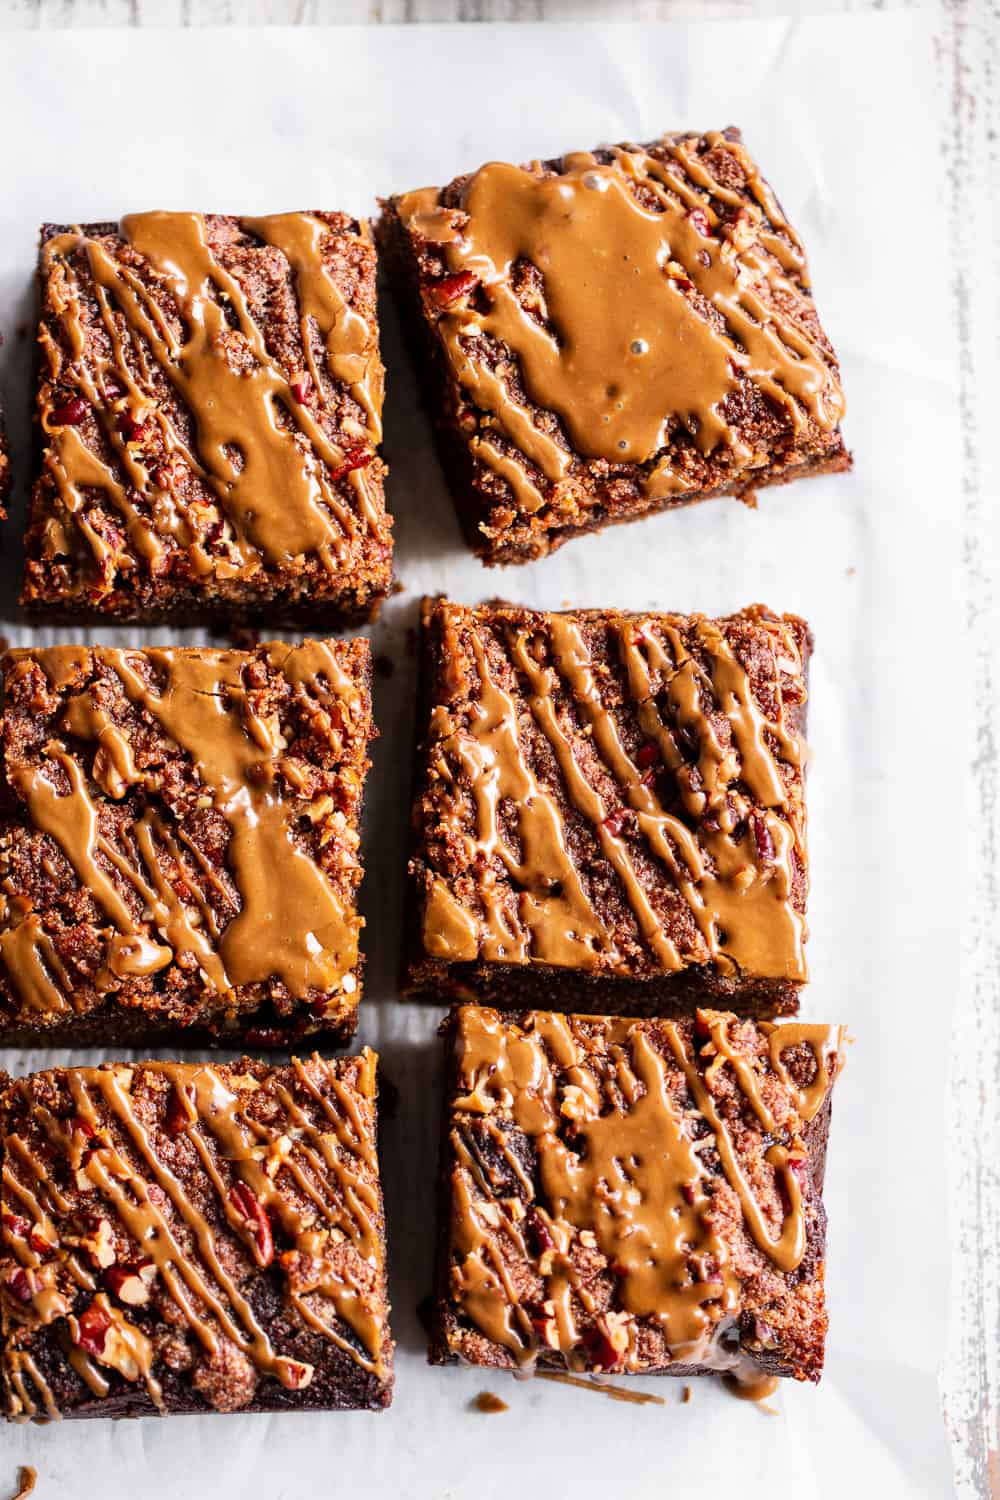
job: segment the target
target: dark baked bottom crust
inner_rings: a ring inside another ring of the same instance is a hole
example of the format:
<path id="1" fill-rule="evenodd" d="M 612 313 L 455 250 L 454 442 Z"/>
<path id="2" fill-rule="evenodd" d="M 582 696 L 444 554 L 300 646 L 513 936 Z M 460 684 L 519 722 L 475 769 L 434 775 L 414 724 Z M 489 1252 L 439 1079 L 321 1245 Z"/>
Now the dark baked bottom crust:
<path id="1" fill-rule="evenodd" d="M 753 480 L 687 494 L 683 497 L 640 502 L 614 511 L 598 505 L 588 508 L 585 519 L 578 524 L 551 529 L 544 534 L 544 544 L 536 538 L 518 543 L 495 545 L 483 536 L 480 497 L 476 488 L 474 470 L 463 444 L 449 442 L 447 430 L 437 426 L 440 458 L 456 497 L 464 534 L 469 545 L 487 566 L 504 566 L 530 562 L 556 551 L 572 539 L 684 507 L 716 499 L 736 499 L 754 508 L 757 490 L 784 485 L 799 479 L 849 471 L 852 461 L 846 452 L 760 472 Z"/>
<path id="2" fill-rule="evenodd" d="M 311 1386 L 301 1393 L 286 1392 L 277 1382 L 267 1382 L 266 1393 L 233 1413 L 217 1411 L 209 1402 L 199 1399 L 189 1384 L 166 1372 L 161 1378 L 164 1407 L 162 1414 L 146 1394 L 126 1389 L 104 1398 L 86 1398 L 73 1405 L 60 1404 L 60 1420 L 110 1419 L 114 1420 L 181 1415 L 240 1416 L 248 1413 L 383 1410 L 391 1406 L 394 1383 L 391 1367 L 384 1381 L 360 1369 L 349 1357 L 336 1350 L 324 1358 L 324 1369 L 317 1368 Z M 67 1368 L 55 1338 L 36 1346 L 34 1352 L 39 1367 L 50 1381 L 54 1396 L 79 1395 L 79 1385 L 60 1384 L 59 1374 Z"/>
<path id="3" fill-rule="evenodd" d="M 357 1008 L 339 1020 L 308 1031 L 272 1012 L 269 1006 L 238 1017 L 228 1024 L 222 1019 L 212 1027 L 204 1024 L 181 1028 L 173 1021 L 158 1021 L 140 1011 L 125 1010 L 112 1001 L 83 1016 L 49 1027 L 0 1024 L 0 1045 L 7 1047 L 152 1047 L 170 1044 L 202 1049 L 250 1046 L 262 1050 L 287 1050 L 305 1039 L 304 1044 L 337 1047 L 348 1045 L 356 1033 L 358 1020 Z"/>
<path id="4" fill-rule="evenodd" d="M 312 633 L 336 633 L 375 622 L 391 589 L 391 576 L 387 568 L 385 579 L 373 583 L 370 590 L 357 589 L 338 598 L 322 598 L 311 591 L 312 578 L 306 581 L 300 591 L 262 589 L 245 597 L 223 593 L 209 598 L 204 591 L 176 588 L 156 601 L 123 598 L 113 607 L 95 608 L 69 601 L 33 598 L 21 600 L 21 606 L 33 624 L 56 624 L 107 625 L 110 614 L 116 622 L 138 625 L 170 624 L 175 625 L 203 624 L 223 631 L 229 626 L 257 627 L 265 617 L 267 629 L 307 629 Z"/>
<path id="5" fill-rule="evenodd" d="M 0 521 L 6 518 L 6 505 L 10 490 L 12 477 L 5 420 L 5 412 L 2 402 L 0 402 Z"/>
<path id="6" fill-rule="evenodd" d="M 708 966 L 698 966 L 648 979 L 610 977 L 535 963 L 527 965 L 495 963 L 450 964 L 427 957 L 422 951 L 419 946 L 413 951 L 407 978 L 407 993 L 414 996 L 432 996 L 445 1004 L 473 1002 L 502 1009 L 530 1009 L 645 1017 L 688 1015 L 698 1006 L 738 1010 L 741 1015 L 761 1019 L 798 1014 L 801 985 L 796 982 L 757 978 L 735 979 L 720 975 Z"/>

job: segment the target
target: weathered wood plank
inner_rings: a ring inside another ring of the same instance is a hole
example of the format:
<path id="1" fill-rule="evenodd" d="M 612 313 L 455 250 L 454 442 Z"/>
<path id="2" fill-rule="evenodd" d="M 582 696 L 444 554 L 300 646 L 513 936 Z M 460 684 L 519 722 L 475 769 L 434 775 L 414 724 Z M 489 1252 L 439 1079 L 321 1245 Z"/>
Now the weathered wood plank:
<path id="1" fill-rule="evenodd" d="M 63 28 L 82 26 L 218 26 L 375 24 L 462 21 L 536 22 L 542 20 L 560 21 L 702 19 L 788 13 L 788 0 L 8 0 L 0 12 L 0 29 L 20 27 Z M 810 11 L 830 11 L 897 8 L 914 0 L 812 0 Z"/>
<path id="2" fill-rule="evenodd" d="M 997 337 L 1000 313 L 996 268 L 1000 260 L 1000 213 L 998 207 L 1000 116 L 1000 8 L 995 0 L 951 0 L 943 39 L 942 62 L 952 102 L 951 132 L 943 147 L 950 180 L 950 224 L 955 261 L 954 306 L 960 353 L 963 450 L 959 457 L 962 584 L 966 632 L 956 669 L 956 686 L 972 709 L 972 739 L 964 757 L 965 917 L 962 939 L 960 1003 L 953 1041 L 952 1090 L 955 1103 L 952 1140 L 951 1227 L 953 1248 L 952 1327 L 942 1385 L 959 1495 L 985 1500 L 1000 1498 L 1000 865 L 1000 513 L 1000 459 L 992 439 L 1000 377 Z M 956 475 L 950 461 L 944 468 L 944 495 L 953 495 Z"/>

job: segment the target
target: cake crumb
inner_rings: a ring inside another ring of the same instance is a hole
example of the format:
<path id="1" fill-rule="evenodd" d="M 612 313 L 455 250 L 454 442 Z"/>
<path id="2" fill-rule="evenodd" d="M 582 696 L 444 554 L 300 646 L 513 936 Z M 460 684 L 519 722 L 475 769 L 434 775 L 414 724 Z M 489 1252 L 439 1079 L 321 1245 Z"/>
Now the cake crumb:
<path id="1" fill-rule="evenodd" d="M 491 1392 L 483 1391 L 478 1394 L 470 1404 L 476 1411 L 484 1413 L 499 1413 L 509 1410 L 507 1403 Z"/>
<path id="2" fill-rule="evenodd" d="M 37 1478 L 37 1471 L 33 1466 L 23 1465 L 18 1468 L 18 1491 L 12 1500 L 25 1500 L 34 1491 Z"/>
<path id="3" fill-rule="evenodd" d="M 688 1404 L 692 1398 L 692 1389 L 688 1384 L 683 1387 L 681 1399 L 682 1404 Z"/>

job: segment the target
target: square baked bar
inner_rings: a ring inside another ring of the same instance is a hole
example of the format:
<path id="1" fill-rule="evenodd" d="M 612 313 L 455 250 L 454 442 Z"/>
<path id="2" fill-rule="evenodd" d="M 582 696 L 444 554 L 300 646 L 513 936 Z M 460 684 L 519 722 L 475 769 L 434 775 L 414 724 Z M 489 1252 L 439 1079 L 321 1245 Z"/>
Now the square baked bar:
<path id="1" fill-rule="evenodd" d="M 543 613 L 498 603 L 475 607 L 425 599 L 411 877 L 410 990 L 493 1004 L 657 1015 L 711 1000 L 754 1014 L 794 1013 L 807 972 L 804 955 L 807 878 L 804 790 L 806 679 L 812 637 L 804 620 L 756 606 L 725 618 L 595 610 Z"/>
<path id="2" fill-rule="evenodd" d="M 519 563 L 541 556 L 575 535 L 673 506 L 726 494 L 750 500 L 758 487 L 850 466 L 839 428 L 844 406 L 836 357 L 815 312 L 803 246 L 734 129 L 722 132 L 669 134 L 644 146 L 622 145 L 519 167 L 494 161 L 442 188 L 422 189 L 388 199 L 377 229 L 415 347 L 459 517 L 470 545 L 488 563 Z"/>
<path id="3" fill-rule="evenodd" d="M 827 1323 L 824 1301 L 825 1216 L 821 1197 L 833 1083 L 844 1043 L 836 1026 L 756 1023 L 711 1010 L 678 1022 L 533 1013 L 509 1015 L 470 1005 L 456 1010 L 445 1024 L 449 1053 L 449 1111 L 442 1167 L 443 1223 L 433 1361 L 507 1367 L 567 1367 L 574 1370 L 684 1375 L 722 1371 L 759 1390 L 762 1376 L 819 1380 Z"/>
<path id="4" fill-rule="evenodd" d="M 0 1087 L 0 1140 L 4 1161 L 0 1242 L 1 1388 L 7 1418 L 114 1417 L 169 1413 L 381 1408 L 391 1399 L 392 1363 L 385 1271 L 385 1232 L 376 1143 L 376 1055 L 367 1049 L 361 1056 L 328 1061 L 316 1055 L 275 1068 L 247 1058 L 235 1064 L 156 1062 L 44 1071 Z"/>
<path id="5" fill-rule="evenodd" d="M 372 726 L 369 643 L 354 641 L 263 644 L 250 651 L 190 648 L 131 650 L 66 646 L 12 651 L 3 659 L 2 766 L 0 773 L 0 1043 L 34 1045 L 145 1043 L 187 1032 L 280 1047 L 303 1035 L 322 1031 L 342 1041 L 354 1034 L 361 979 L 356 891 L 361 877 L 358 828 Z"/>
<path id="6" fill-rule="evenodd" d="M 391 525 L 385 510 L 380 442 L 383 381 L 376 316 L 374 248 L 367 225 L 340 213 L 289 213 L 256 218 L 157 212 L 127 215 L 119 225 L 47 226 L 42 230 L 40 360 L 37 411 L 42 452 L 31 507 L 22 602 L 32 607 L 138 620 L 215 616 L 321 621 L 326 626 L 367 620 L 376 613 L 391 583 Z"/>

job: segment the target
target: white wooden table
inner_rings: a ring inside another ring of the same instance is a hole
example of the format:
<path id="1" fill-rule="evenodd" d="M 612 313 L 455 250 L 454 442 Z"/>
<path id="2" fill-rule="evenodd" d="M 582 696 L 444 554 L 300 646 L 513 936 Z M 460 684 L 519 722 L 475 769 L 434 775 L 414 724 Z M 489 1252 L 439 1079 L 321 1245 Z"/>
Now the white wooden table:
<path id="1" fill-rule="evenodd" d="M 967 843 L 962 878 L 967 906 L 961 954 L 955 956 L 963 997 L 956 1026 L 952 1086 L 962 1103 L 955 1126 L 951 1196 L 956 1315 L 942 1375 L 943 1401 L 953 1444 L 956 1492 L 967 1500 L 1000 1500 L 1000 863 L 1000 445 L 990 440 L 1000 414 L 1000 0 L 940 0 L 940 67 L 953 102 L 950 128 L 941 146 L 948 169 L 949 201 L 941 207 L 950 222 L 954 252 L 954 312 L 960 345 L 964 443 L 958 454 L 941 454 L 941 504 L 953 507 L 964 589 L 964 637 L 955 621 L 954 666 L 974 707 L 972 742 L 956 733 L 955 766 L 928 768 L 928 789 L 938 816 L 962 815 Z M 792 0 L 412 0 L 0 0 L 0 28 L 324 25 L 487 21 L 719 19 L 796 11 L 827 12 L 890 9 L 907 0 L 817 0 L 799 7 Z M 920 225 L 907 225 L 901 204 L 900 235 L 919 256 Z M 916 1017 L 913 1024 L 933 1024 L 933 1017 Z M 941 704 L 928 701 L 926 713 L 938 712 Z"/>
<path id="2" fill-rule="evenodd" d="M 794 0 L 5 0 L 0 6 L 0 27 L 149 26 L 389 24 L 431 22 L 618 20 L 714 19 L 772 14 L 813 13 L 894 9 L 918 4 L 920 0 L 813 0 L 797 6 Z M 944 7 L 952 30 L 960 32 L 972 23 L 974 11 L 981 10 L 984 23 L 991 10 L 996 24 L 997 7 L 988 0 L 954 0 Z"/>

